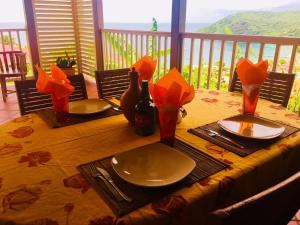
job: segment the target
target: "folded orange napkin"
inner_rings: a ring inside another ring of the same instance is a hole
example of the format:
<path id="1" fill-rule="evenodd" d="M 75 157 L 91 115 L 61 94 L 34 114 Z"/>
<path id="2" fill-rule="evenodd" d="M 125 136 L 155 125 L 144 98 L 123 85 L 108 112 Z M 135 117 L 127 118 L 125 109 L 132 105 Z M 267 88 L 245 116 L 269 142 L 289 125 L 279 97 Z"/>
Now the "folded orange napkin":
<path id="1" fill-rule="evenodd" d="M 150 92 L 155 104 L 158 108 L 162 108 L 166 110 L 174 110 L 178 109 L 183 105 L 187 103 L 191 102 L 195 94 L 193 86 L 190 86 L 185 80 L 182 75 L 178 72 L 176 68 L 173 68 L 169 73 L 162 77 L 159 81 L 154 84 L 150 84 Z"/>
<path id="2" fill-rule="evenodd" d="M 141 59 L 131 66 L 131 71 L 134 66 L 136 70 L 139 74 L 139 84 L 141 85 L 142 80 L 146 80 L 150 81 L 152 78 L 155 71 L 156 67 L 157 60 L 153 60 L 151 57 L 147 56 L 143 56 Z"/>
<path id="3" fill-rule="evenodd" d="M 241 58 L 237 64 L 236 69 L 236 71 L 243 85 L 261 85 L 268 76 L 270 74 L 267 72 L 268 66 L 268 62 L 267 60 L 261 61 L 256 64 L 253 64 L 249 59 Z"/>
<path id="4" fill-rule="evenodd" d="M 36 65 L 37 66 L 35 66 L 38 72 L 38 79 L 36 83 L 37 90 L 41 93 L 47 93 L 52 94 L 55 99 L 60 99 L 66 97 L 67 97 L 74 91 L 74 87 L 72 86 L 65 73 L 59 68 L 55 65 L 51 65 L 51 71 L 52 77 L 49 77 L 44 70 Z"/>

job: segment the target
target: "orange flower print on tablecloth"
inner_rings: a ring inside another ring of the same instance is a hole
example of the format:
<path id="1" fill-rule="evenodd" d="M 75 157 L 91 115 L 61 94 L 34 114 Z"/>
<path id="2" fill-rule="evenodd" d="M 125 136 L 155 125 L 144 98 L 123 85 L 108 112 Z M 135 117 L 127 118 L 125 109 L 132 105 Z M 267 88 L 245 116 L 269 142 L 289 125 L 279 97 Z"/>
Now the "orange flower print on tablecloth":
<path id="1" fill-rule="evenodd" d="M 181 196 L 179 195 L 170 195 L 152 203 L 152 208 L 156 213 L 166 215 L 179 215 L 186 206 L 187 204 L 186 200 Z"/>
<path id="2" fill-rule="evenodd" d="M 270 105 L 269 107 L 272 109 L 281 110 L 285 109 L 286 108 L 281 105 Z"/>
<path id="3" fill-rule="evenodd" d="M 288 144 L 280 143 L 282 144 L 278 144 L 278 147 L 282 150 L 287 150 L 292 148 L 292 146 Z"/>
<path id="4" fill-rule="evenodd" d="M 20 153 L 20 152 L 23 148 L 21 144 L 19 143 L 13 143 L 7 144 L 9 143 L 5 143 L 1 145 L 0 146 L 0 156 L 9 155 L 16 155 Z"/>
<path id="5" fill-rule="evenodd" d="M 23 210 L 27 208 L 37 201 L 39 199 L 42 192 L 41 188 L 37 187 L 28 187 L 24 185 L 24 186 L 19 187 L 18 189 L 7 194 L 3 197 L 2 202 L 3 213 L 4 213 L 9 210 L 19 211 Z"/>
<path id="6" fill-rule="evenodd" d="M 224 169 L 226 170 L 232 170 L 233 168 L 232 169 L 233 162 L 227 159 L 218 159 L 220 160 L 227 164 L 229 166 Z"/>
<path id="7" fill-rule="evenodd" d="M 230 196 L 232 189 L 232 188 L 234 184 L 234 179 L 228 176 L 225 176 L 219 183 L 218 189 L 217 202 L 218 205 L 221 206 L 225 203 L 226 203 L 227 198 Z"/>
<path id="8" fill-rule="evenodd" d="M 13 122 L 18 123 L 29 122 L 33 122 L 33 120 L 30 116 L 26 115 L 24 116 L 22 116 L 14 119 Z"/>
<path id="9" fill-rule="evenodd" d="M 28 155 L 22 156 L 21 157 L 19 161 L 18 161 L 19 163 L 28 162 L 28 167 L 35 167 L 39 165 L 37 164 L 44 165 L 49 161 L 50 161 L 52 157 L 50 152 L 42 151 L 36 151 L 38 152 L 33 152 L 26 154 Z"/>
<path id="10" fill-rule="evenodd" d="M 212 91 L 214 90 L 207 92 L 212 95 L 217 95 L 221 94 L 217 91 Z"/>
<path id="11" fill-rule="evenodd" d="M 218 99 L 214 98 L 201 98 L 201 100 L 207 103 L 214 103 L 218 102 Z"/>
<path id="12" fill-rule="evenodd" d="M 56 221 L 48 218 L 44 218 L 36 220 L 23 224 L 24 225 L 58 225 L 60 224 Z"/>
<path id="13" fill-rule="evenodd" d="M 51 180 L 47 179 L 45 180 L 43 180 L 38 183 L 41 185 L 49 185 L 53 182 Z"/>
<path id="14" fill-rule="evenodd" d="M 220 147 L 216 145 L 211 143 L 207 143 L 205 146 L 206 149 L 211 152 L 217 154 L 223 155 L 225 151 L 222 149 L 220 149 Z"/>
<path id="15" fill-rule="evenodd" d="M 230 107 L 236 107 L 234 106 L 238 107 L 241 106 L 241 102 L 232 100 L 228 101 L 223 102 L 228 105 Z"/>
<path id="16" fill-rule="evenodd" d="M 114 217 L 110 216 L 104 216 L 102 217 L 101 217 L 90 220 L 89 225 L 112 225 L 116 224 L 114 222 Z"/>
<path id="17" fill-rule="evenodd" d="M 202 186 L 206 186 L 210 185 L 211 178 L 210 177 L 206 177 L 208 178 L 205 178 L 199 181 L 198 183 Z"/>
<path id="18" fill-rule="evenodd" d="M 16 138 L 24 138 L 30 135 L 34 132 L 33 128 L 32 128 L 29 126 L 25 126 L 21 127 L 11 132 L 9 132 L 9 134 Z"/>
<path id="19" fill-rule="evenodd" d="M 74 208 L 74 204 L 72 203 L 67 203 L 66 205 L 65 203 L 64 210 L 66 213 L 66 225 L 70 225 L 71 224 L 70 221 L 70 215 Z"/>
<path id="20" fill-rule="evenodd" d="M 285 116 L 291 119 L 296 120 L 300 120 L 300 116 L 297 115 L 293 113 L 287 113 L 289 114 L 285 114 Z"/>
<path id="21" fill-rule="evenodd" d="M 64 210 L 64 211 L 68 213 L 72 212 L 74 208 L 74 204 L 72 203 L 67 203 L 66 205 L 65 203 Z"/>
<path id="22" fill-rule="evenodd" d="M 90 184 L 84 179 L 80 173 L 73 175 L 67 178 L 63 179 L 64 186 L 68 188 L 71 187 L 69 188 L 81 189 L 81 193 L 85 193 L 90 187 Z"/>

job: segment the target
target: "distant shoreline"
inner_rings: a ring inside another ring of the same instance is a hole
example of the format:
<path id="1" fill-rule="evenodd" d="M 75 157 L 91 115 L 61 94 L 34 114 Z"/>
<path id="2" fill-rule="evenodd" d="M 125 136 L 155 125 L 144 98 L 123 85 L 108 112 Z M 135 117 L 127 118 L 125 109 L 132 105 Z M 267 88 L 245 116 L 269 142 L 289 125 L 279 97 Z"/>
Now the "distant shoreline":
<path id="1" fill-rule="evenodd" d="M 133 30 L 137 30 L 150 31 L 152 23 L 124 23 L 108 22 L 103 26 L 108 29 L 116 29 Z M 198 29 L 210 26 L 212 24 L 208 23 L 186 23 L 186 32 L 196 32 Z M 1 23 L 0 21 L 0 29 L 24 28 L 25 28 L 25 23 L 23 22 L 7 22 Z M 171 23 L 158 23 L 158 31 L 171 31 Z"/>

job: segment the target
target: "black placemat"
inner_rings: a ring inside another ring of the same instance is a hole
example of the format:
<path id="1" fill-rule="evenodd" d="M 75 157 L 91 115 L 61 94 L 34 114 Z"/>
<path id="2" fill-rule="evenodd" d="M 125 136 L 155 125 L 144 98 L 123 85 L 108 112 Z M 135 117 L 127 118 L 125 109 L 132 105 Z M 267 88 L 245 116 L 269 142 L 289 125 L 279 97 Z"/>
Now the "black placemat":
<path id="1" fill-rule="evenodd" d="M 76 124 L 98 119 L 112 116 L 121 114 L 122 112 L 114 110 L 115 109 L 111 108 L 107 110 L 102 112 L 88 115 L 82 115 L 68 114 L 67 116 L 67 120 L 64 122 L 58 122 L 56 118 L 55 113 L 53 109 L 48 109 L 37 111 L 37 113 L 50 127 L 54 128 L 58 128 Z"/>
<path id="2" fill-rule="evenodd" d="M 236 135 L 230 133 L 224 130 L 215 122 L 198 127 L 197 128 L 189 129 L 188 132 L 207 140 L 232 152 L 242 157 L 244 157 L 270 145 L 277 141 L 286 137 L 300 130 L 300 129 L 277 121 L 275 122 L 280 124 L 286 128 L 283 134 L 276 138 L 268 140 L 255 140 L 247 138 L 240 137 Z M 233 145 L 217 137 L 213 137 L 209 136 L 207 131 L 204 129 L 209 129 L 217 132 L 229 138 L 242 144 L 245 148 L 240 148 Z M 269 119 L 261 118 L 267 120 Z"/>
<path id="3" fill-rule="evenodd" d="M 188 176 L 181 181 L 175 184 L 166 187 L 154 188 L 142 187 L 131 184 L 121 179 L 114 171 L 111 165 L 111 157 L 109 157 L 91 162 L 78 166 L 78 168 L 83 175 L 106 202 L 117 216 L 121 216 L 137 209 L 151 202 L 156 199 L 160 198 L 177 190 L 184 187 L 189 186 L 196 182 L 209 176 L 227 167 L 228 165 L 185 143 L 177 139 L 175 139 L 174 148 L 179 150 L 188 155 L 196 161 L 196 167 Z M 129 203 L 125 201 L 117 201 L 106 186 L 103 181 L 96 179 L 92 176 L 93 172 L 91 172 L 91 166 L 105 168 L 110 174 L 116 184 L 122 191 L 133 199 L 133 202 Z"/>

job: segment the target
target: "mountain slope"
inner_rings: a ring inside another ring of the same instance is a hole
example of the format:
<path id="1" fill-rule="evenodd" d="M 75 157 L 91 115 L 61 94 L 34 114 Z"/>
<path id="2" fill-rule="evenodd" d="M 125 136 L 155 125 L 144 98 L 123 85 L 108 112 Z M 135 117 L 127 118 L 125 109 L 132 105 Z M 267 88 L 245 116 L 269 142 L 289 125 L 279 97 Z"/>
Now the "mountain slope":
<path id="1" fill-rule="evenodd" d="M 225 30 L 231 29 L 232 33 L 237 34 L 259 35 L 282 36 L 300 37 L 300 11 L 286 12 L 268 12 L 244 12 L 231 15 L 224 18 L 216 22 L 210 26 L 205 28 L 199 29 L 198 32 L 209 33 L 226 33 Z"/>

